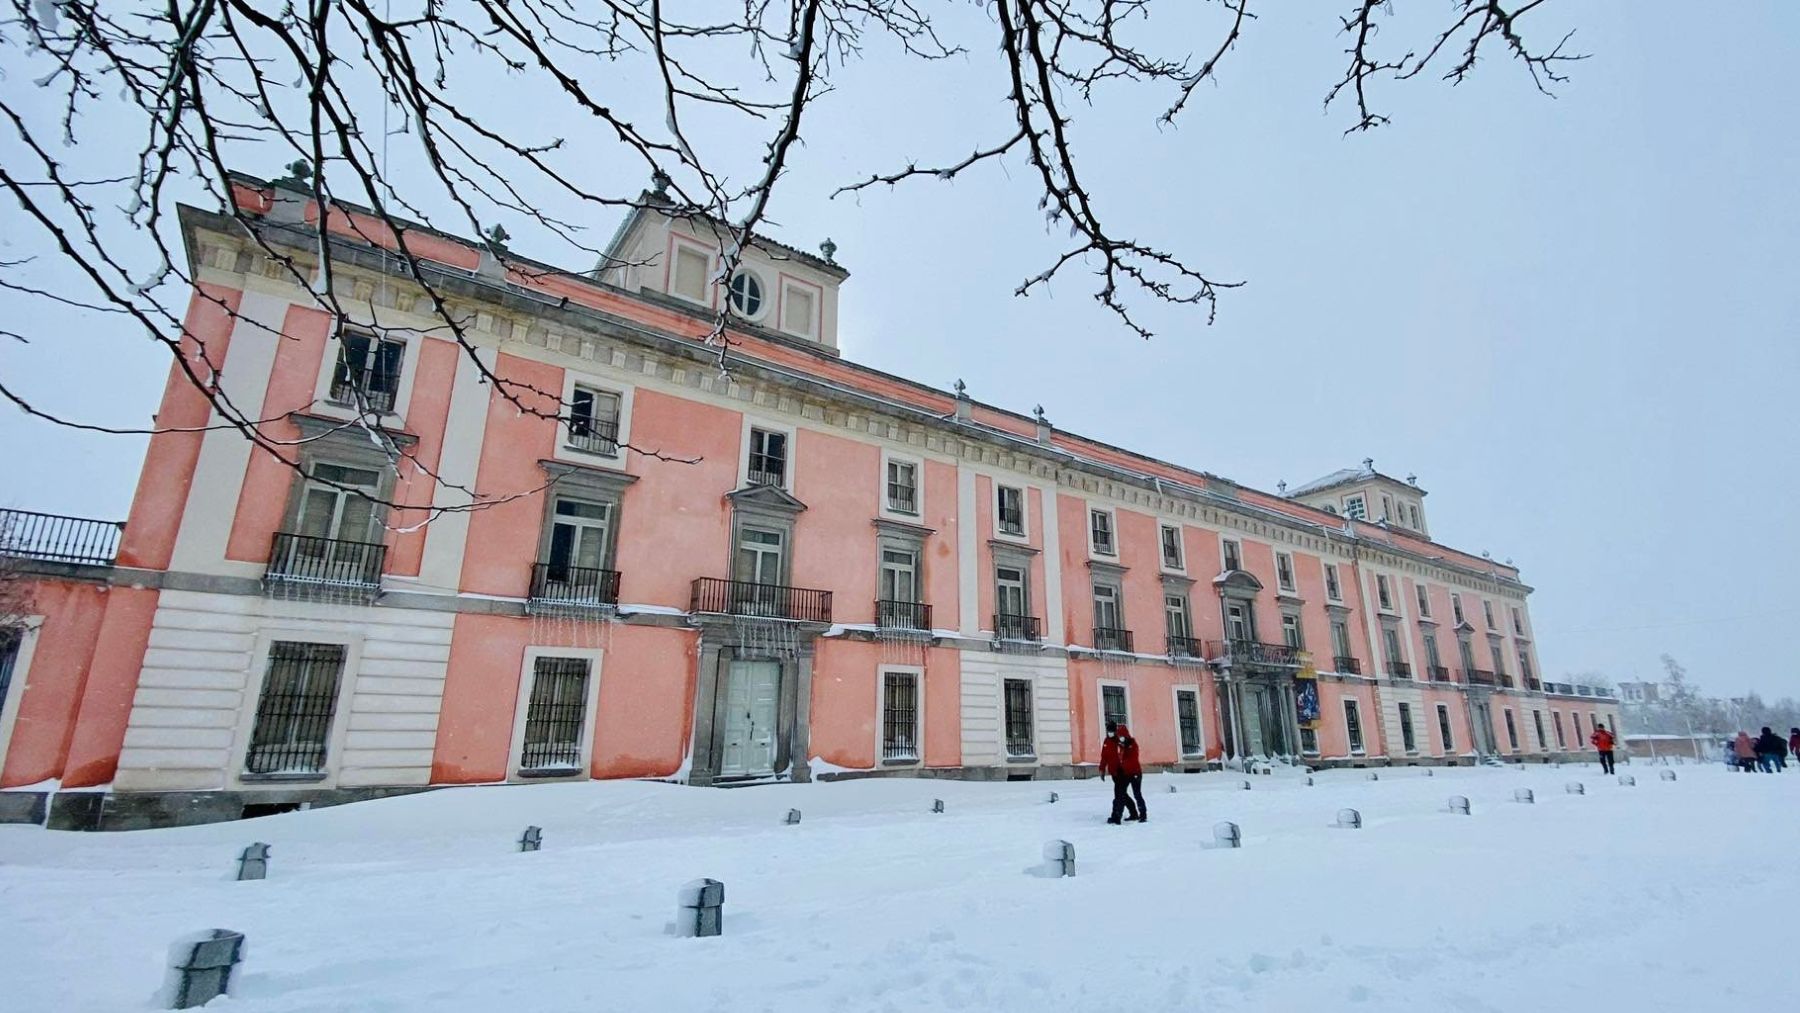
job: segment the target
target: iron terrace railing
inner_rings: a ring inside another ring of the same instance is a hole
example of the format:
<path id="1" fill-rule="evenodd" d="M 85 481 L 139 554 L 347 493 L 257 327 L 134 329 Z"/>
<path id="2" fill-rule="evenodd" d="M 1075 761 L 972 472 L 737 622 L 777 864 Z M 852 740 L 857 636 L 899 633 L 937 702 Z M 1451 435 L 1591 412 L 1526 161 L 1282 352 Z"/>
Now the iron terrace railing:
<path id="1" fill-rule="evenodd" d="M 932 607 L 925 603 L 895 600 L 879 599 L 874 602 L 878 630 L 930 631 L 932 627 Z"/>
<path id="2" fill-rule="evenodd" d="M 1042 640 L 1040 617 L 1000 613 L 993 616 L 995 634 L 1000 640 L 1035 641 Z"/>
<path id="3" fill-rule="evenodd" d="M 265 582 L 272 585 L 369 590 L 379 589 L 386 548 L 381 544 L 319 537 L 280 532 L 274 535 L 270 560 L 265 573 Z"/>
<path id="4" fill-rule="evenodd" d="M 1430 681 L 1439 682 L 1451 682 L 1451 677 L 1449 667 L 1438 665 L 1428 666 L 1427 670 Z"/>
<path id="5" fill-rule="evenodd" d="M 1389 666 L 1389 673 L 1392 678 L 1399 679 L 1412 679 L 1411 667 L 1409 663 L 1397 661 L 1390 661 Z"/>
<path id="6" fill-rule="evenodd" d="M 1352 656 L 1334 656 L 1333 661 L 1334 671 L 1340 673 L 1361 674 L 1360 660 Z"/>
<path id="7" fill-rule="evenodd" d="M 1495 686 L 1496 682 L 1494 673 L 1487 670 L 1467 668 L 1463 670 L 1465 683 L 1476 685 Z"/>
<path id="8" fill-rule="evenodd" d="M 543 562 L 533 565 L 528 606 L 585 607 L 616 606 L 619 600 L 620 571 Z"/>
<path id="9" fill-rule="evenodd" d="M 1093 631 L 1093 646 L 1097 651 L 1132 653 L 1134 649 L 1132 632 L 1128 629 L 1108 627 L 1095 627 Z"/>
<path id="10" fill-rule="evenodd" d="M 1257 665 L 1281 667 L 1298 667 L 1300 649 L 1292 646 L 1248 640 L 1228 640 L 1221 642 L 1213 642 L 1209 647 L 1209 655 L 1233 665 Z"/>
<path id="11" fill-rule="evenodd" d="M 708 613 L 809 622 L 828 623 L 832 622 L 832 592 L 828 591 L 724 579 L 703 577 L 693 580 L 689 610 L 694 613 Z"/>
<path id="12" fill-rule="evenodd" d="M 111 566 L 115 560 L 124 523 L 10 509 L 0 510 L 0 555 L 69 563 Z"/>
<path id="13" fill-rule="evenodd" d="M 1189 636 L 1168 635 L 1166 639 L 1168 655 L 1175 658 L 1203 659 L 1205 655 L 1203 641 Z"/>

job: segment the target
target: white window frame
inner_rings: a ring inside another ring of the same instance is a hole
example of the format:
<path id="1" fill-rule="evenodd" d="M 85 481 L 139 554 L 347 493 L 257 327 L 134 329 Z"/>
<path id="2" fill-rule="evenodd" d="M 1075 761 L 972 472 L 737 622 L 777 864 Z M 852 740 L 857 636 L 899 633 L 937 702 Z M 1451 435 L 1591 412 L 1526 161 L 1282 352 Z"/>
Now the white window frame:
<path id="1" fill-rule="evenodd" d="M 1120 536 L 1116 509 L 1094 505 L 1090 503 L 1087 510 L 1087 523 L 1088 545 L 1090 557 L 1108 560 L 1117 560 L 1120 555 Z M 1102 549 L 1096 542 L 1094 536 L 1094 522 L 1097 515 L 1105 516 L 1111 538 L 1110 550 Z"/>
<path id="2" fill-rule="evenodd" d="M 1408 503 L 1406 506 L 1408 513 L 1410 522 L 1409 526 L 1416 531 L 1423 531 L 1420 509 L 1417 504 Z"/>
<path id="3" fill-rule="evenodd" d="M 1483 598 L 1482 602 L 1485 625 L 1486 630 L 1497 631 L 1501 628 L 1495 622 L 1493 607 L 1491 599 Z"/>
<path id="4" fill-rule="evenodd" d="M 1460 624 L 1466 621 L 1466 614 L 1463 608 L 1461 596 L 1459 592 L 1451 592 L 1450 597 L 1452 608 L 1452 617 L 1455 623 Z"/>
<path id="5" fill-rule="evenodd" d="M 1128 727 L 1134 723 L 1130 686 L 1126 681 L 1110 679 L 1095 679 L 1096 714 L 1100 728 L 1104 732 L 1105 712 L 1105 688 L 1116 687 L 1123 691 L 1125 698 L 1125 723 Z"/>
<path id="6" fill-rule="evenodd" d="M 1305 650 L 1302 618 L 1298 613 L 1284 612 L 1282 616 L 1282 632 L 1283 644 L 1297 650 Z M 1291 626 L 1293 630 L 1295 643 L 1288 644 L 1287 633 Z"/>
<path id="7" fill-rule="evenodd" d="M 1199 684 L 1174 684 L 1171 688 L 1173 723 L 1177 755 L 1183 760 L 1200 759 L 1206 757 L 1206 721 L 1204 707 L 1204 695 Z M 1191 692 L 1195 697 L 1198 743 L 1196 751 L 1190 753 L 1184 749 L 1181 738 L 1180 697 L 1183 692 Z"/>
<path id="8" fill-rule="evenodd" d="M 760 325 L 769 316 L 770 308 L 776 304 L 778 295 L 772 288 L 760 267 L 752 264 L 741 257 L 736 269 L 730 278 L 724 278 L 719 286 L 726 304 L 730 309 L 730 314 L 737 319 Z M 760 300 L 755 313 L 744 313 L 738 310 L 733 301 L 732 285 L 739 276 L 746 276 L 755 282 L 759 290 Z"/>
<path id="9" fill-rule="evenodd" d="M 1003 481 L 996 478 L 990 482 L 993 537 L 1018 544 L 1028 544 L 1031 534 L 1030 500 L 1029 495 L 1031 487 L 1025 484 Z M 1001 526 L 1000 493 L 1003 488 L 1017 489 L 1020 496 L 1020 532 L 1015 534 L 1004 530 Z"/>
<path id="10" fill-rule="evenodd" d="M 1367 754 L 1368 733 L 1363 724 L 1359 701 L 1352 697 L 1345 697 L 1341 700 L 1346 726 L 1346 746 L 1351 756 L 1363 756 Z M 1357 738 L 1361 739 L 1360 745 L 1350 739 L 1350 714 L 1355 713 Z"/>
<path id="11" fill-rule="evenodd" d="M 926 700 L 925 669 L 919 666 L 881 664 L 877 668 L 877 686 L 874 737 L 874 749 L 875 767 L 883 769 L 904 769 L 924 767 L 926 751 Z M 906 674 L 914 677 L 916 759 L 910 761 L 886 758 L 885 753 L 885 721 L 887 688 L 887 677 L 889 673 Z M 1004 753 L 1004 713 L 1002 713 L 1002 733 L 1001 748 Z M 1004 707 L 1004 692 L 1001 701 Z"/>
<path id="12" fill-rule="evenodd" d="M 1386 574 L 1375 574 L 1376 586 L 1376 596 L 1378 611 L 1385 612 L 1392 614 L 1398 612 L 1394 605 L 1393 583 Z"/>
<path id="13" fill-rule="evenodd" d="M 1510 613 L 1513 629 L 1513 635 L 1516 637 L 1524 637 L 1527 635 L 1523 620 L 1523 614 L 1520 608 L 1516 606 L 1509 606 Z"/>
<path id="14" fill-rule="evenodd" d="M 226 767 L 227 785 L 236 788 L 266 788 L 284 784 L 311 789 L 337 787 L 351 714 L 350 709 L 359 674 L 364 639 L 361 633 L 288 626 L 264 628 L 257 633 L 251 654 L 251 666 L 245 674 L 244 707 L 239 717 Z M 267 686 L 269 659 L 273 644 L 277 641 L 337 645 L 345 648 L 344 669 L 339 682 L 322 777 L 303 781 L 285 782 L 253 774 L 246 776 L 245 767 L 262 696 Z"/>
<path id="15" fill-rule="evenodd" d="M 1222 533 L 1218 537 L 1221 563 L 1221 572 L 1229 572 L 1234 569 L 1230 564 L 1225 546 L 1229 543 L 1236 544 L 1237 569 L 1242 570 L 1245 566 L 1243 539 L 1229 536 Z"/>
<path id="16" fill-rule="evenodd" d="M 913 524 L 922 524 L 925 516 L 925 481 L 926 467 L 923 458 L 894 452 L 883 447 L 878 479 L 879 483 L 878 494 L 879 516 Z M 888 495 L 888 472 L 890 462 L 913 465 L 916 511 L 910 514 L 892 510 Z"/>
<path id="17" fill-rule="evenodd" d="M 704 242 L 672 231 L 663 288 L 665 294 L 682 302 L 714 309 L 718 307 L 719 295 L 723 287 L 711 278 L 717 269 L 717 250 Z M 696 251 L 702 256 L 704 271 L 702 278 L 704 298 L 697 300 L 676 291 L 676 278 L 680 251 L 684 247 Z"/>
<path id="18" fill-rule="evenodd" d="M 3 767 L 23 699 L 32 661 L 45 618 L 42 614 L 24 617 L 12 674 L 4 698 L 0 700 L 0 767 Z"/>
<path id="19" fill-rule="evenodd" d="M 780 298 L 777 306 L 773 329 L 781 333 L 817 342 L 821 340 L 824 293 L 823 287 L 782 272 L 778 274 L 780 289 Z M 801 291 L 812 298 L 812 310 L 806 331 L 791 330 L 786 325 L 788 300 L 790 292 Z"/>
<path id="20" fill-rule="evenodd" d="M 416 329 L 403 327 L 378 328 L 352 321 L 337 320 L 328 335 L 311 405 L 306 409 L 307 413 L 338 420 L 352 420 L 359 417 L 354 407 L 331 401 L 330 391 L 338 360 L 342 352 L 341 337 L 345 329 L 368 333 L 373 339 L 397 341 L 404 345 L 394 405 L 390 411 L 378 413 L 379 417 L 399 420 L 403 425 L 407 417 L 423 342 L 428 339 Z"/>
<path id="21" fill-rule="evenodd" d="M 1421 618 L 1432 618 L 1429 590 L 1426 584 L 1422 582 L 1414 582 L 1415 596 Z"/>
<path id="22" fill-rule="evenodd" d="M 514 721 L 507 762 L 506 779 L 509 783 L 535 783 L 589 780 L 592 776 L 593 748 L 598 719 L 597 702 L 603 667 L 604 650 L 599 648 L 572 648 L 541 646 L 527 646 L 524 652 L 516 693 Z M 580 751 L 580 761 L 574 774 L 556 776 L 521 776 L 520 768 L 532 686 L 535 678 L 535 664 L 539 657 L 584 659 L 589 662 L 589 677 L 584 705 L 584 719 Z"/>
<path id="23" fill-rule="evenodd" d="M 1341 577 L 1336 563 L 1324 563 L 1326 597 L 1328 601 L 1343 603 Z"/>
<path id="24" fill-rule="evenodd" d="M 1100 627 L 1117 630 L 1125 630 L 1125 614 L 1123 609 L 1122 590 L 1117 584 L 1096 580 L 1091 586 L 1095 624 L 1099 628 L 1100 604 L 1104 593 L 1109 596 L 1114 616 L 1114 624 L 1109 627 Z"/>
<path id="25" fill-rule="evenodd" d="M 1347 518 L 1360 521 L 1367 521 L 1368 516 L 1366 496 L 1361 493 L 1346 495 L 1342 501 L 1343 509 L 1343 515 Z M 1354 512 L 1350 507 L 1353 502 L 1358 504 Z"/>
<path id="26" fill-rule="evenodd" d="M 1277 550 L 1274 555 L 1278 590 L 1292 594 L 1297 592 L 1298 580 L 1294 556 L 1292 552 Z M 1283 564 L 1285 560 L 1287 580 L 1282 581 Z"/>
<path id="27" fill-rule="evenodd" d="M 1400 519 L 1395 514 L 1394 502 L 1393 497 L 1389 494 L 1381 494 L 1382 509 L 1383 513 L 1379 520 L 1388 523 L 1394 523 Z"/>
<path id="28" fill-rule="evenodd" d="M 1158 543 L 1157 548 L 1160 571 L 1166 573 L 1183 575 L 1187 573 L 1184 529 L 1181 524 L 1167 521 L 1158 521 Z M 1172 565 L 1168 562 L 1164 548 L 1164 535 L 1171 530 L 1175 533 L 1175 544 L 1178 556 L 1176 563 Z"/>
<path id="29" fill-rule="evenodd" d="M 999 753 L 1002 763 L 1021 764 L 1035 764 L 1039 758 L 1041 727 L 1038 711 L 1040 699 L 1036 672 L 1011 672 L 1002 670 L 996 680 L 998 741 Z M 1008 741 L 1006 685 L 1012 680 L 1027 683 L 1029 696 L 1028 714 L 1031 722 L 1030 752 L 1018 754 L 1010 752 Z"/>
<path id="30" fill-rule="evenodd" d="M 771 421 L 761 417 L 746 414 L 743 419 L 738 460 L 739 466 L 737 488 L 745 488 L 749 482 L 749 455 L 751 451 L 752 428 L 785 434 L 787 451 L 781 488 L 790 493 L 794 493 L 794 478 L 798 447 L 797 432 L 795 427 Z"/>
<path id="31" fill-rule="evenodd" d="M 552 457 L 557 460 L 614 471 L 624 471 L 629 461 L 630 452 L 628 447 L 635 387 L 565 368 L 560 414 L 567 414 L 577 385 L 614 395 L 619 398 L 619 417 L 616 454 L 609 456 L 578 449 L 570 445 L 570 436 L 566 418 L 559 419 Z"/>
<path id="32" fill-rule="evenodd" d="M 1410 701 L 1398 701 L 1397 706 L 1397 722 L 1404 754 L 1410 756 L 1416 756 L 1421 753 L 1416 718 L 1413 712 Z M 1409 748 L 1405 742 L 1409 736 L 1412 741 Z"/>

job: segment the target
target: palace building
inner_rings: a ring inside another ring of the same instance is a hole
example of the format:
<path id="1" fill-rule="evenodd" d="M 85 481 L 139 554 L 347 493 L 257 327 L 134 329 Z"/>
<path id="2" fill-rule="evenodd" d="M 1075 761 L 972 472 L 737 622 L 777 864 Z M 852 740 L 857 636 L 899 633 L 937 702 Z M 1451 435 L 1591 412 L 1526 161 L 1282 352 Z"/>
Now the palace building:
<path id="1" fill-rule="evenodd" d="M 865 776 L 1056 779 L 1093 774 L 1108 720 L 1129 721 L 1150 766 L 1183 771 L 1275 761 L 1320 766 L 1541 760 L 1581 751 L 1596 721 L 1614 726 L 1617 701 L 1584 688 L 1543 682 L 1519 571 L 1433 540 L 1419 486 L 1363 464 L 1275 494 L 1058 429 L 1051 423 L 845 361 L 838 353 L 839 291 L 849 277 L 827 242 L 818 256 L 760 238 L 721 284 L 713 229 L 649 192 L 616 233 L 603 269 L 576 274 L 422 227 L 395 236 L 369 216 L 341 207 L 325 218 L 342 315 L 322 311 L 304 276 L 317 261 L 321 215 L 296 183 L 238 178 L 235 215 L 180 209 L 192 279 L 185 352 L 265 439 L 221 427 L 209 401 L 172 366 L 129 517 L 121 524 L 12 511 L 0 514 L 0 558 L 28 597 L 24 627 L 0 639 L 0 819 L 88 829 L 210 821 L 452 785 L 652 777 L 697 785 Z M 729 307 L 729 370 L 706 339 Z M 423 287 L 393 252 L 400 242 L 423 261 Z M 443 299 L 469 347 L 454 340 L 431 300 Z"/>

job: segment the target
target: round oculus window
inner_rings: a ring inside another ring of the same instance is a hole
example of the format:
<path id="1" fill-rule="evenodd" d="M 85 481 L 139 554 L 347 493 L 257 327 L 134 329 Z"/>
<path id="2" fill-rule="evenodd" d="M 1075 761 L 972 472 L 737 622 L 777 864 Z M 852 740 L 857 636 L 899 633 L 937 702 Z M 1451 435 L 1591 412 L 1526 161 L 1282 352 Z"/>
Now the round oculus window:
<path id="1" fill-rule="evenodd" d="M 729 287 L 731 307 L 743 317 L 753 318 L 759 315 L 764 303 L 762 285 L 755 275 L 747 271 L 740 271 L 732 277 Z"/>

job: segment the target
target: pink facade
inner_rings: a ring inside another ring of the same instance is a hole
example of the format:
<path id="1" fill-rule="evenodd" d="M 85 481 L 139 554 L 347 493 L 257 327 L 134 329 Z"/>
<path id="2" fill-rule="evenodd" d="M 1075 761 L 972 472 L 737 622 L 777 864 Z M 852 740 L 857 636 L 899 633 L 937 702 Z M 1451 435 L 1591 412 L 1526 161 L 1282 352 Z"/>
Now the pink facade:
<path id="1" fill-rule="evenodd" d="M 226 817 L 253 801 L 326 803 L 440 785 L 565 778 L 658 777 L 696 782 L 934 772 L 972 777 L 1089 775 L 1112 717 L 1128 721 L 1150 765 L 1175 769 L 1264 761 L 1334 764 L 1467 762 L 1482 754 L 1541 758 L 1581 749 L 1595 715 L 1611 724 L 1611 699 L 1571 700 L 1539 683 L 1523 585 L 1513 568 L 1290 498 L 1260 493 L 841 360 L 825 306 L 812 321 L 775 320 L 734 333 L 733 374 L 723 379 L 700 344 L 709 312 L 674 299 L 673 268 L 598 284 L 521 270 L 479 247 L 416 229 L 406 246 L 468 275 L 449 293 L 471 312 L 476 353 L 429 331 L 395 277 L 343 264 L 345 284 L 365 285 L 346 320 L 333 320 L 292 285 L 210 266 L 235 262 L 245 240 L 205 213 L 186 213 L 200 285 L 188 320 L 194 354 L 263 419 L 271 451 L 225 431 L 155 436 L 116 559 L 39 560 L 28 669 L 2 699 L 0 787 L 110 785 L 127 817 L 86 818 L 100 825 Z M 835 307 L 842 268 L 791 250 L 761 277 L 783 297 Z M 207 403 L 172 370 L 159 419 L 172 426 L 203 426 Z M 666 250 L 669 220 L 641 213 L 619 242 Z M 526 287 L 569 300 L 559 315 L 538 319 L 504 298 Z M 247 181 L 238 196 L 245 211 L 272 214 L 294 195 Z M 318 693 L 309 712 L 281 710 L 299 692 Z M 394 372 L 357 372 L 383 349 Z"/>

